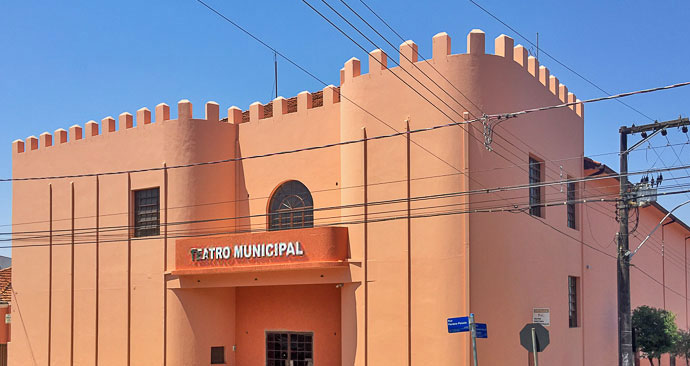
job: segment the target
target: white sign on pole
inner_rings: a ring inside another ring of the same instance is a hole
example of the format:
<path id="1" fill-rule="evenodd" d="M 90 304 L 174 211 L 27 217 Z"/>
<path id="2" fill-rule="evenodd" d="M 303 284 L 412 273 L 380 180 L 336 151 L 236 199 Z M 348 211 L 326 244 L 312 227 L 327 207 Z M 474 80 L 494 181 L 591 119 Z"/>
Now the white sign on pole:
<path id="1" fill-rule="evenodd" d="M 534 323 L 541 324 L 545 326 L 550 326 L 550 308 L 533 308 L 533 318 L 532 322 Z"/>

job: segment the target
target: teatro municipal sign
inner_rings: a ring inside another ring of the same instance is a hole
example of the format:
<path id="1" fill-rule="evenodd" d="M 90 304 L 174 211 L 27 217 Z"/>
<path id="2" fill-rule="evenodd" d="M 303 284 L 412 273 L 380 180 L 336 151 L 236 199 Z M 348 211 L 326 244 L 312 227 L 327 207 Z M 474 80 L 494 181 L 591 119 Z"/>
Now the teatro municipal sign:
<path id="1" fill-rule="evenodd" d="M 223 246 L 214 246 L 202 248 L 190 248 L 191 260 L 194 262 L 214 260 L 228 260 L 233 258 L 240 259 L 280 257 L 303 256 L 304 251 L 299 241 L 293 242 L 281 242 L 257 244 L 239 244 Z"/>
<path id="2" fill-rule="evenodd" d="M 348 231 L 346 227 L 318 227 L 287 230 L 249 233 L 242 233 L 179 239 L 175 241 L 174 269 L 170 272 L 175 275 L 186 275 L 208 273 L 232 273 L 241 271 L 329 267 L 345 265 L 348 258 Z"/>

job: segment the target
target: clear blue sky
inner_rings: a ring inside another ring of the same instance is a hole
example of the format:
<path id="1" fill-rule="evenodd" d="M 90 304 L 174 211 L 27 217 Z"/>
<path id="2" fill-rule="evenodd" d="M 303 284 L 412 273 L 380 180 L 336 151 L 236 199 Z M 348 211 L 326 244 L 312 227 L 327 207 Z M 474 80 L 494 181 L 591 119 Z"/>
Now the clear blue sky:
<path id="1" fill-rule="evenodd" d="M 124 1 L 112 2 L 88 1 L 36 2 L 20 1 L 0 3 L 0 50 L 0 143 L 5 146 L 0 162 L 0 177 L 11 177 L 10 141 L 101 118 L 165 102 L 172 105 L 184 97 L 196 104 L 195 115 L 202 116 L 201 104 L 212 99 L 220 103 L 222 111 L 233 104 L 245 109 L 254 101 L 270 101 L 273 82 L 273 54 L 193 0 L 161 1 Z M 690 80 L 687 20 L 690 16 L 690 2 L 610 1 L 509 1 L 483 0 L 478 2 L 528 37 L 540 32 L 540 47 L 612 93 L 616 93 Z M 322 20 L 299 0 L 239 1 L 207 0 L 208 3 L 329 83 L 338 84 L 341 65 L 352 56 L 365 60 L 365 54 Z M 453 53 L 465 52 L 465 36 L 473 27 L 487 32 L 487 50 L 492 51 L 492 39 L 504 32 L 525 45 L 525 41 L 467 1 L 368 1 L 405 38 L 415 40 L 424 56 L 430 57 L 432 35 L 445 30 L 453 37 Z M 617 150 L 619 125 L 648 122 L 641 116 L 613 100 L 586 106 L 585 152 L 589 155 Z M 689 87 L 624 100 L 655 119 L 665 120 L 688 114 Z M 303 90 L 319 90 L 324 86 L 280 59 L 279 95 L 290 97 Z M 541 61 L 581 99 L 603 96 L 601 92 L 542 55 Z M 634 155 L 630 170 L 681 164 L 670 148 L 658 149 L 662 161 L 648 148 Z M 0 231 L 9 231 L 11 219 L 11 184 L 0 182 Z M 683 164 L 690 164 L 690 146 L 684 145 L 675 148 Z M 660 201 L 670 208 L 690 197 L 684 194 Z M 617 155 L 594 156 L 617 170 Z M 672 144 L 687 141 L 687 136 L 673 130 L 668 136 Z M 690 206 L 679 210 L 677 215 L 690 224 Z M 371 16 L 357 0 L 347 1 L 369 19 Z M 653 146 L 667 145 L 666 137 L 656 137 Z M 673 175 L 686 177 L 690 172 L 678 171 Z M 319 0 L 309 1 L 323 9 Z M 383 31 L 383 26 L 374 20 L 373 24 Z M 392 40 L 397 39 L 389 32 L 384 33 Z"/>

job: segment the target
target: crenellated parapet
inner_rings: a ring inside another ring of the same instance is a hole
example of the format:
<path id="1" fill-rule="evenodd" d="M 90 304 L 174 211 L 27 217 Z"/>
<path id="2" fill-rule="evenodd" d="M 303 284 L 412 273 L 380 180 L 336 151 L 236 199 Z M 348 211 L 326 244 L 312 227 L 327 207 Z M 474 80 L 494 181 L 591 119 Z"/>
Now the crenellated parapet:
<path id="1" fill-rule="evenodd" d="M 166 103 L 161 103 L 156 106 L 153 114 L 148 108 L 142 108 L 136 111 L 136 117 L 130 113 L 126 112 L 121 113 L 117 119 L 109 116 L 102 119 L 100 125 L 94 120 L 87 122 L 84 126 L 74 125 L 67 130 L 58 128 L 53 134 L 47 132 L 42 133 L 39 138 L 31 136 L 24 140 L 14 140 L 12 149 L 13 153 L 17 154 L 51 147 L 107 134 L 116 133 L 155 123 L 164 123 L 170 120 L 170 108 Z M 248 110 L 244 111 L 237 107 L 233 106 L 227 109 L 227 116 L 221 119 L 220 112 L 220 105 L 216 102 L 210 101 L 205 104 L 205 111 L 204 120 L 211 122 L 237 124 L 269 120 L 284 115 L 323 107 L 327 108 L 340 102 L 340 96 L 339 87 L 330 85 L 322 90 L 314 93 L 305 91 L 292 98 L 287 99 L 280 97 L 265 105 L 258 102 L 253 103 Z M 178 101 L 178 114 L 177 121 L 185 123 L 193 120 L 193 105 L 188 99 Z"/>
<path id="2" fill-rule="evenodd" d="M 134 115 L 128 112 L 121 113 L 116 119 L 110 116 L 103 118 L 100 122 L 90 121 L 83 126 L 73 125 L 68 130 L 58 129 L 54 133 L 44 132 L 39 137 L 31 136 L 23 140 L 14 140 L 12 151 L 16 154 L 45 149 L 81 140 L 88 140 L 101 135 L 120 133 L 154 124 L 165 123 L 171 119 L 170 106 L 161 102 L 152 111 L 145 107 L 136 111 Z M 322 90 L 312 93 L 305 91 L 291 98 L 278 97 L 269 103 L 254 102 L 244 111 L 235 106 L 228 108 L 226 116 L 222 117 L 220 113 L 220 105 L 212 101 L 205 103 L 204 120 L 215 123 L 226 123 L 238 125 L 244 123 L 259 123 L 271 120 L 278 120 L 284 116 L 296 113 L 305 113 L 310 110 L 320 108 L 330 108 L 340 102 L 340 88 L 330 84 Z M 555 96 L 555 100 L 564 103 L 576 103 L 569 108 L 582 118 L 585 110 L 579 99 L 544 66 L 521 45 L 514 45 L 514 40 L 506 35 L 501 35 L 494 39 L 494 54 L 486 54 L 485 33 L 478 29 L 474 29 L 466 36 L 467 55 L 479 57 L 499 57 L 509 62 L 514 62 L 548 91 Z M 418 45 L 410 40 L 403 42 L 399 48 L 398 68 L 411 71 L 421 62 L 445 62 L 451 55 L 451 38 L 446 32 L 435 34 L 432 40 L 432 60 L 422 61 L 418 60 Z M 368 73 L 370 77 L 387 73 L 394 69 L 389 67 L 389 58 L 383 50 L 377 49 L 368 54 Z M 346 84 L 354 79 L 362 76 L 362 66 L 359 59 L 351 57 L 340 71 L 340 85 Z M 177 107 L 177 121 L 183 123 L 201 120 L 193 118 L 193 104 L 188 100 L 179 100 Z"/>
<path id="3" fill-rule="evenodd" d="M 503 34 L 494 39 L 494 56 L 500 57 L 517 64 L 529 74 L 557 99 L 564 103 L 580 103 L 569 107 L 579 116 L 583 118 L 584 112 L 583 105 L 575 95 L 569 92 L 567 88 L 555 75 L 551 75 L 548 68 L 540 64 L 536 57 L 530 56 L 527 49 L 521 45 L 515 46 L 512 38 Z M 440 62 L 446 60 L 451 54 L 451 38 L 447 33 L 443 32 L 434 36 L 432 40 L 432 57 L 430 62 Z M 398 65 L 402 68 L 411 70 L 416 63 L 423 62 L 418 60 L 418 47 L 413 41 L 409 40 L 400 44 Z M 476 56 L 482 56 L 486 54 L 485 33 L 478 29 L 473 29 L 467 36 L 467 55 Z M 389 70 L 387 54 L 379 48 L 369 53 L 368 61 L 369 75 L 380 75 Z M 340 72 L 341 85 L 363 75 L 361 61 L 356 58 L 351 58 L 346 62 Z"/>
<path id="4" fill-rule="evenodd" d="M 142 108 L 136 111 L 136 118 L 130 113 L 124 112 L 119 115 L 117 120 L 111 116 L 106 117 L 101 120 L 100 127 L 98 122 L 92 120 L 86 123 L 84 127 L 74 124 L 68 130 L 58 129 L 52 134 L 48 132 L 42 133 L 38 139 L 34 136 L 30 136 L 26 141 L 18 140 L 13 141 L 13 153 L 24 153 L 32 150 L 47 149 L 55 146 L 108 134 L 116 133 L 152 123 L 152 112 L 147 108 Z M 192 104 L 187 100 L 181 100 L 178 104 L 178 120 L 185 121 L 192 119 Z M 167 104 L 161 103 L 155 107 L 155 123 L 161 123 L 170 120 L 170 109 Z M 206 120 L 219 122 L 219 104 L 209 101 L 206 105 Z"/>
<path id="5" fill-rule="evenodd" d="M 241 120 L 239 123 L 252 122 L 257 122 L 261 120 L 269 120 L 293 113 L 302 112 L 312 109 L 323 107 L 328 108 L 340 102 L 340 88 L 333 85 L 329 85 L 322 90 L 314 93 L 303 91 L 296 96 L 288 99 L 279 96 L 269 103 L 263 104 L 257 101 L 251 104 L 249 110 L 242 113 Z M 228 121 L 235 124 L 239 117 L 239 108 L 234 107 L 233 113 L 228 112 Z"/>

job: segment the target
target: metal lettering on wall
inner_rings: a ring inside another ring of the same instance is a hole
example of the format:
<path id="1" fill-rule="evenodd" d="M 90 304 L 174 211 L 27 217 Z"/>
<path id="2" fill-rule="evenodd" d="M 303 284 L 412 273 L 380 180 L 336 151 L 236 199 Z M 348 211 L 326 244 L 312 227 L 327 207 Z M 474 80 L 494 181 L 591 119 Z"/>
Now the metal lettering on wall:
<path id="1" fill-rule="evenodd" d="M 193 248 L 190 250 L 191 256 L 193 262 L 212 260 L 227 260 L 232 258 L 241 259 L 277 257 L 303 256 L 304 252 L 299 241 L 295 242 L 285 242 L 261 244 L 239 244 L 232 246 L 223 246 L 200 248 Z"/>

